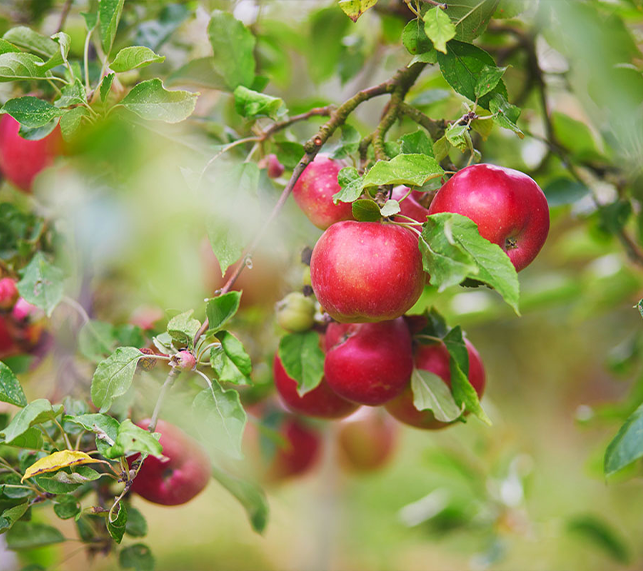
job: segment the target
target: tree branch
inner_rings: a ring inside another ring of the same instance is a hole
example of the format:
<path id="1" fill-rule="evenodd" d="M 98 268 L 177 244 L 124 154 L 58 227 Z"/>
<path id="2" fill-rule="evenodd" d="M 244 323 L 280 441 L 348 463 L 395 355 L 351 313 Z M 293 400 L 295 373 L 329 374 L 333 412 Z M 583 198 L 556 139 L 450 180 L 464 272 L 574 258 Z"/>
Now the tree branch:
<path id="1" fill-rule="evenodd" d="M 443 136 L 447 126 L 447 121 L 443 119 L 441 120 L 436 120 L 432 119 L 414 107 L 404 102 L 400 103 L 400 112 L 408 117 L 426 129 L 434 141 L 442 137 Z"/>

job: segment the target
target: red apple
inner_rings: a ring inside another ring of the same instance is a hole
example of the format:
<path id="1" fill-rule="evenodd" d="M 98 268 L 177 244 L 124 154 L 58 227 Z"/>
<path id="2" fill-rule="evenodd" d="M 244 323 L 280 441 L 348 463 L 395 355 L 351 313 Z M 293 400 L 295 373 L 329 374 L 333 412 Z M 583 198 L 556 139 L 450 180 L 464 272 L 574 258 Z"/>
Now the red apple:
<path id="1" fill-rule="evenodd" d="M 167 506 L 184 504 L 192 499 L 202 491 L 208 483 L 211 475 L 210 461 L 207 454 L 199 444 L 177 427 L 169 423 L 159 420 L 156 427 L 156 431 L 161 433 L 160 442 L 163 447 L 163 458 L 148 456 L 145 460 L 132 484 L 132 491 L 151 502 Z M 147 419 L 137 424 L 142 428 L 147 429 L 151 421 Z"/>
<path id="2" fill-rule="evenodd" d="M 347 220 L 352 220 L 352 204 L 341 202 L 334 204 L 333 195 L 342 190 L 337 180 L 337 175 L 343 167 L 339 162 L 332 160 L 325 156 L 317 156 L 312 163 L 308 165 L 293 188 L 293 196 L 297 204 L 314 225 L 323 230 L 337 222 Z"/>
<path id="3" fill-rule="evenodd" d="M 35 178 L 41 171 L 52 164 L 55 157 L 61 152 L 62 142 L 60 131 L 58 126 L 48 135 L 42 139 L 33 141 L 24 139 L 19 135 L 20 123 L 9 115 L 5 114 L 0 117 L 0 170 L 5 178 L 20 189 L 26 192 L 30 192 Z"/>
<path id="4" fill-rule="evenodd" d="M 421 205 L 418 201 L 416 192 L 414 191 L 409 194 L 409 188 L 402 186 L 398 186 L 393 189 L 391 199 L 399 201 L 401 214 L 418 222 L 424 223 L 429 213 L 428 209 Z M 395 217 L 396 221 L 403 222 L 408 221 L 402 218 Z"/>
<path id="5" fill-rule="evenodd" d="M 290 377 L 285 370 L 279 356 L 275 354 L 273 369 L 275 386 L 285 404 L 294 412 L 316 417 L 332 419 L 342 418 L 354 412 L 360 406 L 342 398 L 333 392 L 324 379 L 316 388 L 302 396 L 297 393 L 297 381 Z"/>
<path id="6" fill-rule="evenodd" d="M 381 405 L 399 395 L 409 383 L 413 367 L 413 359 L 411 335 L 405 322 L 401 317 L 394 320 L 375 323 L 353 324 L 330 324 L 327 332 L 330 342 L 337 340 L 327 351 L 324 368 L 325 378 L 331 389 L 343 398 L 362 404 L 373 406 Z"/>
<path id="7" fill-rule="evenodd" d="M 0 310 L 8 310 L 13 307 L 19 298 L 19 294 L 16 285 L 16 280 L 9 278 L 2 278 L 0 281 Z"/>
<path id="8" fill-rule="evenodd" d="M 392 457 L 397 440 L 398 428 L 396 424 L 390 417 L 379 410 L 371 409 L 363 409 L 360 412 L 341 422 L 338 434 L 338 447 L 341 464 L 350 470 L 358 472 L 368 472 L 376 470 L 384 466 Z"/>
<path id="9" fill-rule="evenodd" d="M 547 199 L 541 189 L 533 179 L 519 171 L 487 164 L 477 164 L 463 169 L 455 175 L 438 191 L 429 208 L 429 214 L 445 212 L 457 213 L 468 217 L 477 224 L 481 236 L 498 245 L 506 252 L 518 272 L 531 263 L 543 246 L 547 237 L 550 223 Z"/>
<path id="10" fill-rule="evenodd" d="M 352 323 L 391 320 L 402 315 L 415 304 L 423 290 L 425 278 L 417 237 L 407 229 L 388 223 L 345 221 L 333 225 L 321 236 L 314 248 L 311 260 L 311 281 L 314 292 L 323 308 L 335 321 Z"/>
<path id="11" fill-rule="evenodd" d="M 409 384 L 402 394 L 386 404 L 387 411 L 399 421 L 417 428 L 436 430 L 450 426 L 452 423 L 441 422 L 435 419 L 432 411 L 428 410 L 419 411 L 415 407 L 413 401 L 413 392 Z M 420 345 L 416 351 L 415 358 L 415 366 L 419 369 L 426 370 L 438 376 L 450 387 L 451 383 L 451 377 L 448 351 L 443 343 L 428 345 Z M 485 372 L 480 356 L 475 348 L 469 341 L 465 340 L 469 358 L 469 381 L 480 398 L 483 394 L 485 386 Z"/>
<path id="12" fill-rule="evenodd" d="M 8 327 L 6 319 L 4 316 L 0 315 L 0 360 L 14 355 L 20 353 L 20 349 L 15 343 L 9 327 Z"/>
<path id="13" fill-rule="evenodd" d="M 268 479 L 274 481 L 282 480 L 303 474 L 313 468 L 320 458 L 321 452 L 321 439 L 318 433 L 295 416 L 285 418 L 278 431 L 285 440 L 285 445 L 278 449 L 267 471 Z"/>
<path id="14" fill-rule="evenodd" d="M 280 162 L 275 154 L 270 154 L 265 157 L 259 162 L 259 168 L 267 168 L 267 174 L 269 178 L 275 179 L 280 177 L 283 173 L 285 169 L 283 165 Z"/>

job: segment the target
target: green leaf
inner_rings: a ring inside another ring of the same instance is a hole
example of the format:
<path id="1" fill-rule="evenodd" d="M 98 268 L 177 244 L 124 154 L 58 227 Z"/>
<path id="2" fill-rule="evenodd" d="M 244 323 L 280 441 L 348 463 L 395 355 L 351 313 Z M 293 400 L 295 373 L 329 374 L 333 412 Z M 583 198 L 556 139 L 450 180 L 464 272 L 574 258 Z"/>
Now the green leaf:
<path id="1" fill-rule="evenodd" d="M 420 154 L 427 155 L 434 158 L 433 144 L 430 138 L 423 129 L 418 129 L 417 131 L 404 135 L 400 137 L 401 151 L 402 154 Z"/>
<path id="2" fill-rule="evenodd" d="M 367 10 L 375 5 L 379 0 L 339 0 L 339 6 L 350 19 L 355 23 L 361 15 Z"/>
<path id="3" fill-rule="evenodd" d="M 126 525 L 128 517 L 127 509 L 123 503 L 119 503 L 117 513 L 115 519 L 110 519 L 109 513 L 107 518 L 106 525 L 108 532 L 114 541 L 118 544 L 120 544 L 126 531 Z"/>
<path id="4" fill-rule="evenodd" d="M 643 457 L 643 405 L 641 405 L 630 415 L 620 429 L 615 437 L 609 444 L 606 450 L 604 460 L 604 472 L 607 477 L 619 471 L 642 457 Z"/>
<path id="5" fill-rule="evenodd" d="M 45 71 L 36 64 L 42 63 L 42 59 L 32 54 L 9 52 L 0 54 L 0 82 L 5 82 L 19 80 L 44 79 L 45 75 Z"/>
<path id="6" fill-rule="evenodd" d="M 413 19 L 405 27 L 402 34 L 402 40 L 403 44 L 409 53 L 413 55 L 428 53 L 434 51 L 433 45 L 426 34 L 424 21 L 420 19 Z"/>
<path id="7" fill-rule="evenodd" d="M 498 5 L 499 0 L 459 0 L 456 2 L 446 2 L 447 6 L 446 11 L 450 18 L 455 23 L 456 31 L 456 39 L 465 42 L 470 42 L 482 34 L 486 28 Z"/>
<path id="8" fill-rule="evenodd" d="M 211 360 L 212 366 L 217 375 L 220 382 L 230 382 L 236 384 L 252 384 L 250 377 L 252 370 L 251 358 L 246 352 L 242 344 L 234 335 L 227 331 L 221 331 L 216 335 L 222 346 L 213 348 L 211 354 Z"/>
<path id="9" fill-rule="evenodd" d="M 18 282 L 17 287 L 20 294 L 26 301 L 44 310 L 49 317 L 62 298 L 63 294 L 63 279 L 64 275 L 61 269 L 48 262 L 45 256 L 42 252 L 38 252 L 25 269 L 21 280 Z"/>
<path id="10" fill-rule="evenodd" d="M 414 405 L 417 410 L 431 410 L 438 421 L 445 422 L 452 422 L 460 417 L 462 413 L 462 409 L 458 407 L 447 384 L 438 376 L 428 371 L 420 369 L 414 369 L 411 378 L 411 386 L 413 393 L 413 398 Z"/>
<path id="11" fill-rule="evenodd" d="M 639 312 L 642 318 L 643 316 L 643 299 L 639 300 L 639 301 L 637 305 Z"/>
<path id="12" fill-rule="evenodd" d="M 191 318 L 195 310 L 189 310 L 172 318 L 169 322 L 167 327 L 167 331 L 172 338 L 179 343 L 186 344 L 191 347 L 195 336 L 202 324 L 197 319 Z"/>
<path id="13" fill-rule="evenodd" d="M 125 0 L 100 0 L 98 9 L 99 23 L 99 28 L 102 45 L 105 55 L 109 57 L 117 31 Z"/>
<path id="14" fill-rule="evenodd" d="M 235 106 L 236 111 L 243 117 L 252 119 L 262 117 L 268 117 L 276 121 L 287 113 L 287 109 L 284 102 L 281 98 L 274 97 L 252 90 L 240 85 L 234 90 Z"/>
<path id="15" fill-rule="evenodd" d="M 517 127 L 516 123 L 520 115 L 520 109 L 513 105 L 509 104 L 503 95 L 498 93 L 495 93 L 489 103 L 488 108 L 494 115 L 494 122 L 503 128 L 508 129 L 516 133 L 521 139 L 524 138 L 524 133 Z"/>
<path id="16" fill-rule="evenodd" d="M 468 125 L 463 125 L 455 123 L 448 127 L 445 133 L 445 136 L 448 142 L 453 146 L 457 148 L 462 152 L 472 148 L 471 140 L 468 129 L 469 129 Z"/>
<path id="17" fill-rule="evenodd" d="M 73 423 L 81 426 L 86 430 L 96 434 L 96 445 L 99 452 L 104 455 L 108 448 L 113 445 L 118 435 L 119 425 L 117 420 L 105 414 L 96 413 L 94 414 L 86 414 L 75 416 L 65 416 L 63 421 Z"/>
<path id="18" fill-rule="evenodd" d="M 125 394 L 130 388 L 138 361 L 144 355 L 135 347 L 119 347 L 109 357 L 98 364 L 93 376 L 91 386 L 91 396 L 93 404 L 103 412 L 107 412 L 111 406 L 114 399 Z"/>
<path id="19" fill-rule="evenodd" d="M 616 234 L 620 232 L 624 227 L 632 213 L 632 204 L 628 201 L 619 199 L 612 203 L 600 207 L 599 212 L 599 225 L 602 230 L 608 233 Z"/>
<path id="20" fill-rule="evenodd" d="M 19 135 L 23 138 L 27 140 L 40 140 L 48 136 L 55 128 L 58 124 L 58 119 L 56 118 L 45 125 L 40 127 L 34 128 L 29 128 L 24 126 L 20 126 Z"/>
<path id="21" fill-rule="evenodd" d="M 233 291 L 208 300 L 206 307 L 206 314 L 208 319 L 209 331 L 218 331 L 235 315 L 239 308 L 241 292 Z"/>
<path id="22" fill-rule="evenodd" d="M 76 78 L 74 82 L 66 85 L 62 88 L 60 96 L 54 103 L 57 108 L 64 108 L 87 103 L 86 93 L 85 88 L 79 78 Z"/>
<path id="23" fill-rule="evenodd" d="M 3 444 L 18 448 L 34 450 L 41 450 L 43 445 L 42 433 L 38 428 L 34 427 L 27 430 L 22 434 L 10 442 L 3 442 Z"/>
<path id="24" fill-rule="evenodd" d="M 27 400 L 20 383 L 10 368 L 4 363 L 0 361 L 0 401 L 9 403 L 21 407 L 27 406 Z"/>
<path id="25" fill-rule="evenodd" d="M 578 162 L 591 161 L 603 161 L 605 160 L 598 148 L 595 140 L 595 136 L 586 123 L 574 119 L 560 112 L 552 112 L 551 119 L 556 141 L 560 145 L 569 151 Z"/>
<path id="26" fill-rule="evenodd" d="M 132 569 L 135 571 L 153 571 L 155 563 L 154 558 L 149 547 L 141 543 L 131 545 L 121 550 L 119 554 L 119 565 L 124 569 Z"/>
<path id="27" fill-rule="evenodd" d="M 507 90 L 501 79 L 493 90 L 479 99 L 476 94 L 476 87 L 483 70 L 496 67 L 493 57 L 483 50 L 473 45 L 454 40 L 448 43 L 446 54 L 438 53 L 438 61 L 442 75 L 455 91 L 471 101 L 477 101 L 481 107 L 488 109 L 489 102 L 495 93 L 507 98 Z"/>
<path id="28" fill-rule="evenodd" d="M 100 84 L 99 90 L 101 101 L 105 102 L 110 91 L 115 77 L 115 73 L 108 73 L 103 79 Z"/>
<path id="29" fill-rule="evenodd" d="M 153 50 L 158 50 L 190 15 L 193 10 L 193 6 L 175 3 L 170 3 L 163 6 L 160 12 L 152 19 L 142 22 L 138 27 L 134 41 L 135 44 L 148 47 Z"/>
<path id="30" fill-rule="evenodd" d="M 161 456 L 163 448 L 157 438 L 151 433 L 132 423 L 131 419 L 125 419 L 119 426 L 117 435 L 114 445 L 106 450 L 104 456 L 107 458 L 112 459 L 136 453 L 147 455 Z"/>
<path id="31" fill-rule="evenodd" d="M 7 532 L 6 536 L 7 548 L 13 551 L 29 550 L 65 541 L 65 537 L 57 528 L 41 523 L 30 523 L 19 521 Z"/>
<path id="32" fill-rule="evenodd" d="M 474 90 L 475 94 L 478 98 L 482 97 L 496 88 L 500 80 L 508 67 L 484 66 L 482 69 Z"/>
<path id="33" fill-rule="evenodd" d="M 352 203 L 352 214 L 355 220 L 360 221 L 365 221 L 376 222 L 382 219 L 382 215 L 379 206 L 375 201 L 368 199 L 360 199 Z"/>
<path id="34" fill-rule="evenodd" d="M 0 54 L 9 53 L 13 52 L 14 53 L 20 53 L 20 49 L 11 43 L 3 39 L 0 39 Z"/>
<path id="35" fill-rule="evenodd" d="M 456 36 L 456 28 L 447 14 L 441 7 L 433 7 L 423 17 L 425 25 L 425 31 L 427 35 L 432 42 L 436 50 L 446 54 L 446 43 Z"/>
<path id="36" fill-rule="evenodd" d="M 0 533 L 4 533 L 13 527 L 14 524 L 26 513 L 29 508 L 29 502 L 25 502 L 4 510 L 0 519 Z"/>
<path id="37" fill-rule="evenodd" d="M 126 534 L 132 537 L 143 537 L 147 535 L 148 531 L 147 521 L 141 512 L 137 509 L 129 505 L 128 510 L 128 514 L 125 531 Z"/>
<path id="38" fill-rule="evenodd" d="M 54 40 L 26 27 L 19 26 L 11 29 L 6 32 L 3 37 L 5 40 L 19 47 L 45 58 L 49 58 L 55 55 L 59 50 L 59 46 Z"/>
<path id="39" fill-rule="evenodd" d="M 161 63 L 165 61 L 165 56 L 161 56 L 147 47 L 135 46 L 130 46 L 120 50 L 110 65 L 111 70 L 117 73 L 125 72 L 130 70 L 142 68 L 154 63 Z"/>
<path id="40" fill-rule="evenodd" d="M 211 385 L 196 395 L 192 405 L 192 409 L 196 422 L 196 427 L 201 437 L 202 441 L 235 458 L 242 458 L 241 443 L 247 417 L 241 404 L 239 394 L 235 389 L 224 390 L 216 380 L 212 380 Z"/>
<path id="41" fill-rule="evenodd" d="M 198 95 L 185 91 L 177 90 L 169 91 L 164 88 L 160 79 L 151 79 L 137 84 L 119 104 L 146 120 L 155 120 L 173 123 L 182 121 L 191 115 L 195 108 Z"/>
<path id="42" fill-rule="evenodd" d="M 443 340 L 450 356 L 451 388 L 456 403 L 477 416 L 481 421 L 490 426 L 491 421 L 482 408 L 477 393 L 468 378 L 469 370 L 469 357 L 460 326 L 457 326 L 447 333 Z"/>
<path id="43" fill-rule="evenodd" d="M 71 39 L 69 35 L 63 32 L 56 33 L 51 38 L 57 40 L 57 50 L 48 60 L 41 64 L 36 64 L 41 66 L 44 71 L 48 71 L 66 62 L 71 44 Z"/>
<path id="44" fill-rule="evenodd" d="M 110 323 L 92 320 L 83 325 L 78 335 L 78 348 L 81 354 L 88 359 L 97 363 L 102 360 L 112 352 L 116 339 L 114 326 Z"/>
<path id="45" fill-rule="evenodd" d="M 72 495 L 63 495 L 56 498 L 53 507 L 56 516 L 63 520 L 75 517 L 80 511 L 80 504 Z"/>
<path id="46" fill-rule="evenodd" d="M 299 143 L 288 141 L 277 141 L 275 143 L 277 158 L 285 167 L 291 169 L 296 167 L 301 160 L 305 153 L 303 146 Z"/>
<path id="47" fill-rule="evenodd" d="M 572 204 L 582 199 L 590 194 L 590 189 L 581 182 L 565 177 L 560 177 L 549 182 L 543 190 L 550 208 L 560 206 Z"/>
<path id="48" fill-rule="evenodd" d="M 342 40 L 349 29 L 350 22 L 336 6 L 331 6 L 311 13 L 309 20 L 309 34 L 305 39 L 306 43 L 307 69 L 314 83 L 320 83 L 332 77 L 336 72 L 345 52 Z"/>
<path id="49" fill-rule="evenodd" d="M 93 31 L 96 26 L 97 26 L 99 17 L 98 12 L 93 12 L 85 13 L 81 12 L 82 17 L 85 21 L 86 28 L 88 32 Z"/>
<path id="50" fill-rule="evenodd" d="M 63 412 L 63 405 L 58 405 L 52 406 L 50 402 L 46 399 L 36 399 L 20 410 L 14 417 L 8 426 L 3 429 L 0 433 L 3 436 L 6 443 L 10 443 L 20 436 L 27 432 L 29 428 L 52 420 Z"/>
<path id="51" fill-rule="evenodd" d="M 348 203 L 353 202 L 363 193 L 363 179 L 359 174 L 356 168 L 352 167 L 343 167 L 338 174 L 338 182 L 341 188 L 340 191 L 333 195 L 333 200 L 336 205 L 339 201 Z"/>
<path id="52" fill-rule="evenodd" d="M 84 120 L 90 118 L 90 112 L 84 107 L 76 107 L 65 112 L 60 119 L 60 127 L 62 136 L 65 141 L 70 141 L 75 138 L 80 128 L 82 127 Z"/>
<path id="53" fill-rule="evenodd" d="M 210 22 L 208 26 L 208 33 L 214 54 L 213 66 L 216 72 L 223 77 L 230 90 L 234 90 L 241 85 L 249 88 L 253 84 L 255 73 L 255 63 L 254 52 L 256 40 L 252 33 L 238 20 L 231 14 L 220 10 L 212 11 Z"/>
<path id="54" fill-rule="evenodd" d="M 357 152 L 361 138 L 359 131 L 353 126 L 345 124 L 341 126 L 341 135 L 339 143 L 332 153 L 332 158 L 337 159 L 342 159 L 347 157 L 356 152 Z"/>
<path id="55" fill-rule="evenodd" d="M 400 212 L 400 206 L 397 200 L 390 199 L 380 208 L 381 215 L 384 217 L 389 217 Z"/>
<path id="56" fill-rule="evenodd" d="M 10 115 L 22 125 L 29 128 L 37 128 L 45 125 L 55 118 L 61 115 L 62 111 L 49 103 L 33 96 L 25 96 L 8 100 L 3 107 L 2 112 Z"/>
<path id="57" fill-rule="evenodd" d="M 401 154 L 388 161 L 378 161 L 364 177 L 364 186 L 400 185 L 421 186 L 431 179 L 442 176 L 445 173 L 434 158 L 423 154 Z"/>
<path id="58" fill-rule="evenodd" d="M 240 502 L 247 512 L 249 519 L 254 530 L 260 534 L 264 531 L 268 520 L 269 508 L 265 493 L 253 483 L 237 478 L 213 466 L 212 471 L 213 478 L 219 482 L 226 489 Z"/>
<path id="59" fill-rule="evenodd" d="M 519 284 L 515 268 L 504 251 L 498 246 L 481 237 L 475 223 L 465 216 L 452 213 L 442 213 L 428 216 L 420 240 L 420 247 L 423 257 L 424 268 L 431 276 L 430 283 L 443 291 L 446 287 L 458 284 L 467 278 L 478 280 L 494 288 L 518 314 Z"/>
<path id="60" fill-rule="evenodd" d="M 320 346 L 319 334 L 314 331 L 309 331 L 302 333 L 296 333 L 285 335 L 281 340 L 279 345 L 278 354 L 286 373 L 298 383 L 298 395 L 302 396 L 316 388 L 322 380 L 325 356 Z"/>
<path id="61" fill-rule="evenodd" d="M 236 232 L 218 219 L 214 217 L 210 217 L 207 222 L 207 229 L 208 235 L 212 249 L 219 263 L 220 269 L 223 277 L 225 274 L 226 270 L 240 258 L 243 252 L 243 242 Z"/>
<path id="62" fill-rule="evenodd" d="M 166 83 L 168 85 L 192 85 L 209 89 L 222 90 L 227 90 L 227 86 L 223 77 L 214 69 L 214 58 L 210 56 L 209 57 L 199 58 L 191 60 L 168 76 Z"/>
<path id="63" fill-rule="evenodd" d="M 584 515 L 582 516 L 576 516 L 567 522 L 567 531 L 584 539 L 585 544 L 600 548 L 614 560 L 626 566 L 631 560 L 630 550 L 624 539 L 608 522 L 593 515 Z"/>

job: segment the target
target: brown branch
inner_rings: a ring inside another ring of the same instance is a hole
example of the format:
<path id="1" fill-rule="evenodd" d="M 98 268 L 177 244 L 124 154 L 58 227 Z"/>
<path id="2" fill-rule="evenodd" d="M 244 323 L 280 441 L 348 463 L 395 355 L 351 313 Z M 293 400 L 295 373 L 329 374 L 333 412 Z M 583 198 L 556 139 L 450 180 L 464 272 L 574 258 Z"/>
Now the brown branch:
<path id="1" fill-rule="evenodd" d="M 437 140 L 443 136 L 448 123 L 444 119 L 440 120 L 436 120 L 432 119 L 416 108 L 404 102 L 400 103 L 400 112 L 408 117 L 426 129 L 433 140 Z"/>
<path id="2" fill-rule="evenodd" d="M 66 0 L 66 1 L 62 9 L 60 18 L 59 23 L 57 28 L 57 32 L 61 32 L 63 29 L 70 11 L 73 0 Z"/>
<path id="3" fill-rule="evenodd" d="M 297 122 L 303 121 L 315 116 L 329 116 L 335 108 L 332 104 L 324 107 L 314 108 L 307 112 L 289 118 L 283 121 L 275 123 L 265 130 L 260 137 L 260 141 L 264 141 L 275 133 L 288 127 Z"/>

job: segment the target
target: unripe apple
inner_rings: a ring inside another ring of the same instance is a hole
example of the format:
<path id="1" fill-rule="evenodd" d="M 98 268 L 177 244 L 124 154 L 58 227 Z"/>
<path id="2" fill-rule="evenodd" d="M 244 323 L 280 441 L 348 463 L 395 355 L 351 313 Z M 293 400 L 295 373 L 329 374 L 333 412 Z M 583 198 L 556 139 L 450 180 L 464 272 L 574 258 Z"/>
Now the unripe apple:
<path id="1" fill-rule="evenodd" d="M 435 430 L 444 428 L 453 424 L 436 420 L 431 410 L 417 410 L 413 402 L 413 394 L 410 383 L 402 394 L 386 404 L 387 411 L 399 421 L 417 428 Z M 440 377 L 447 385 L 451 388 L 451 376 L 448 350 L 443 343 L 428 345 L 420 345 L 416 351 L 415 358 L 415 366 L 419 369 L 426 370 Z M 485 386 L 485 371 L 479 354 L 472 344 L 465 339 L 469 360 L 469 381 L 480 398 L 483 394 Z"/>
<path id="2" fill-rule="evenodd" d="M 267 168 L 267 174 L 269 178 L 275 179 L 280 177 L 283 173 L 285 169 L 283 165 L 280 162 L 275 154 L 270 154 L 265 157 L 259 162 L 259 168 Z"/>
<path id="3" fill-rule="evenodd" d="M 276 318 L 278 325 L 287 331 L 295 333 L 309 330 L 314 324 L 315 304 L 312 298 L 304 296 L 301 292 L 291 292 L 276 305 Z"/>
<path id="4" fill-rule="evenodd" d="M 408 217 L 418 222 L 424 223 L 429 213 L 428 209 L 423 206 L 419 203 L 415 192 L 409 193 L 409 188 L 402 186 L 398 186 L 393 189 L 391 197 L 394 200 L 400 201 L 400 214 Z M 397 217 L 396 220 L 403 222 L 409 222 L 402 218 Z"/>
<path id="5" fill-rule="evenodd" d="M 210 460 L 204 449 L 194 440 L 177 427 L 159 419 L 155 431 L 161 433 L 160 442 L 163 447 L 162 458 L 148 456 L 145 460 L 132 484 L 131 490 L 151 502 L 167 506 L 184 504 L 200 493 L 207 485 L 211 475 Z M 147 429 L 150 423 L 150 418 L 137 424 L 143 429 Z"/>
<path id="6" fill-rule="evenodd" d="M 138 306 L 132 313 L 129 320 L 131 324 L 139 327 L 145 331 L 153 330 L 157 325 L 161 321 L 165 318 L 165 314 L 161 308 L 156 306 Z"/>
<path id="7" fill-rule="evenodd" d="M 338 434 L 338 448 L 340 461 L 347 469 L 358 472 L 371 472 L 384 466 L 392 457 L 397 440 L 398 432 L 398 426 L 390 417 L 379 410 L 363 408 L 360 412 L 341 422 Z"/>
<path id="8" fill-rule="evenodd" d="M 16 286 L 16 281 L 11 278 L 2 278 L 0 281 L 0 310 L 10 310 L 15 304 L 20 296 Z"/>
<path id="9" fill-rule="evenodd" d="M 55 157 L 61 153 L 62 147 L 62 140 L 60 130 L 58 126 L 47 136 L 39 140 L 26 140 L 19 135 L 20 123 L 8 114 L 3 114 L 0 118 L 0 170 L 5 178 L 20 189 L 26 192 L 30 192 L 35 178 L 41 171 L 52 164 Z"/>
<path id="10" fill-rule="evenodd" d="M 196 358 L 190 351 L 186 350 L 182 350 L 177 353 L 172 357 L 170 361 L 170 365 L 181 371 L 189 371 L 193 370 L 196 366 Z"/>
<path id="11" fill-rule="evenodd" d="M 445 212 L 457 213 L 466 216 L 476 223 L 481 236 L 498 245 L 506 252 L 518 272 L 531 263 L 543 246 L 547 237 L 550 223 L 548 203 L 544 193 L 533 179 L 520 171 L 488 164 L 478 164 L 464 168 L 455 175 L 438 191 L 429 208 L 429 214 Z"/>
<path id="12" fill-rule="evenodd" d="M 343 221 L 333 225 L 321 236 L 314 248 L 311 260 L 311 279 L 314 292 L 322 307 L 335 321 L 353 323 L 392 320 L 402 315 L 415 304 L 422 293 L 425 279 L 417 237 L 406 229 L 391 223 Z"/>
<path id="13" fill-rule="evenodd" d="M 313 468 L 320 458 L 321 452 L 321 439 L 319 433 L 296 417 L 292 416 L 285 419 L 279 429 L 279 434 L 285 439 L 285 444 L 278 449 L 267 471 L 268 480 L 277 481 L 304 474 Z"/>
<path id="14" fill-rule="evenodd" d="M 338 162 L 321 155 L 315 158 L 305 169 L 293 188 L 293 197 L 300 208 L 313 224 L 323 230 L 335 223 L 340 221 L 353 219 L 352 210 L 352 204 L 341 202 L 334 204 L 333 195 L 342 190 L 337 180 L 338 173 L 344 167 Z"/>
<path id="15" fill-rule="evenodd" d="M 284 403 L 294 412 L 321 418 L 334 419 L 346 417 L 354 412 L 360 406 L 342 398 L 331 390 L 324 378 L 315 389 L 300 397 L 297 391 L 297 382 L 287 374 L 279 357 L 275 354 L 273 369 L 275 386 Z"/>
<path id="16" fill-rule="evenodd" d="M 380 405 L 398 396 L 408 385 L 413 368 L 412 340 L 407 325 L 401 317 L 391 321 L 357 324 L 330 324 L 327 331 L 327 336 L 331 342 L 336 341 L 327 351 L 324 368 L 325 378 L 331 389 L 345 399 L 362 404 L 373 406 Z"/>

